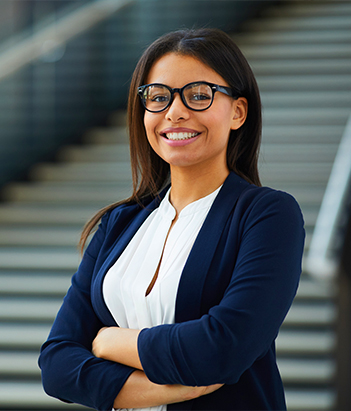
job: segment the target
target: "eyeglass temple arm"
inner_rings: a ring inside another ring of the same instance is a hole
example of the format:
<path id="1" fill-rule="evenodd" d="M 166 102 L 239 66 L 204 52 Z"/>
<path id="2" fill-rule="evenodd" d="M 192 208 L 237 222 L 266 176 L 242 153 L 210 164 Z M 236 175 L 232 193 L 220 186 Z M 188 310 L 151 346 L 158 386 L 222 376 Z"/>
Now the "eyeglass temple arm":
<path id="1" fill-rule="evenodd" d="M 217 85 L 212 88 L 227 95 L 231 97 L 236 97 L 236 94 L 234 92 L 231 88 Z"/>

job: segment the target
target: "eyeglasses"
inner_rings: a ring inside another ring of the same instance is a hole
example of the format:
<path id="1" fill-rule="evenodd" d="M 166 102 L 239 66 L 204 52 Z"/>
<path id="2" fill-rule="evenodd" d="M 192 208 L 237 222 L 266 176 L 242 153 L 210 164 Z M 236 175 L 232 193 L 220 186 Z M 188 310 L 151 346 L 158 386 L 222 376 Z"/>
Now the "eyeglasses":
<path id="1" fill-rule="evenodd" d="M 208 109 L 213 103 L 215 92 L 219 91 L 231 97 L 236 97 L 232 89 L 230 88 L 206 82 L 192 82 L 180 88 L 171 88 L 166 85 L 157 83 L 149 84 L 138 87 L 138 94 L 145 109 L 150 112 L 156 113 L 166 110 L 172 103 L 175 93 L 179 93 L 183 104 L 188 108 L 195 111 L 202 111 Z"/>

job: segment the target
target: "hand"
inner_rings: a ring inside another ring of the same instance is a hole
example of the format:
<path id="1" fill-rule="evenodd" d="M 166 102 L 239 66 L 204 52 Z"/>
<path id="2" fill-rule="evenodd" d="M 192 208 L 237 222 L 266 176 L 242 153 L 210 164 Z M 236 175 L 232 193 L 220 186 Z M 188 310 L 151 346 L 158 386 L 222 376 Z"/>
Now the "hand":
<path id="1" fill-rule="evenodd" d="M 92 343 L 92 352 L 96 357 L 116 362 L 138 369 L 142 370 L 137 348 L 137 341 L 140 330 L 127 329 L 118 327 L 103 327 L 98 333 Z"/>
<path id="2" fill-rule="evenodd" d="M 105 330 L 110 330 L 108 329 L 113 327 L 104 327 L 99 330 L 99 331 L 92 343 L 92 353 L 98 358 L 102 358 L 107 359 L 103 356 L 105 355 L 105 351 L 107 347 L 108 343 L 107 338 L 107 333 L 104 333 Z"/>

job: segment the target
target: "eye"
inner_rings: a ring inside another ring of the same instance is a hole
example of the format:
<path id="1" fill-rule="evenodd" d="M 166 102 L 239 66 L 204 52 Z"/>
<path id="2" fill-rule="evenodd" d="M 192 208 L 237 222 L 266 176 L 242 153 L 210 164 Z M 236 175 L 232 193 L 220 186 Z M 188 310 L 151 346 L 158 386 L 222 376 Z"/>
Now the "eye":
<path id="1" fill-rule="evenodd" d="M 149 104 L 154 104 L 163 105 L 168 104 L 168 103 L 170 99 L 170 93 L 168 89 L 160 85 L 151 85 L 144 91 L 146 91 L 144 97 L 145 101 Z"/>
<path id="2" fill-rule="evenodd" d="M 184 96 L 189 105 L 191 106 L 203 108 L 205 103 L 205 105 L 210 104 L 212 97 L 212 89 L 205 83 L 194 83 L 188 86 L 184 91 Z"/>
<path id="3" fill-rule="evenodd" d="M 194 93 L 188 97 L 191 101 L 199 101 L 210 100 L 211 98 L 211 96 L 207 94 L 203 93 Z"/>
<path id="4" fill-rule="evenodd" d="M 167 95 L 161 95 L 162 94 L 158 95 L 150 96 L 147 98 L 152 102 L 161 103 L 168 102 L 169 100 L 169 96 Z"/>

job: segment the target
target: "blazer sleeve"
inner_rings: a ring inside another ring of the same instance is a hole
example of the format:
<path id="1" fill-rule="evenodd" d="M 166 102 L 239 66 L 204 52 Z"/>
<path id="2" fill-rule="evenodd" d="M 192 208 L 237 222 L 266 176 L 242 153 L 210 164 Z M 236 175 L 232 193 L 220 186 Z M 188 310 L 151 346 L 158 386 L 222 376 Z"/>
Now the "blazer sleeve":
<path id="1" fill-rule="evenodd" d="M 98 229 L 85 252 L 77 272 L 72 278 L 72 284 L 59 311 L 47 340 L 42 347 L 39 359 L 39 365 L 42 371 L 42 378 L 44 389 L 47 394 L 66 402 L 72 402 L 84 405 L 99 410 L 112 410 L 114 400 L 128 377 L 135 370 L 123 365 L 96 358 L 91 351 L 92 342 L 100 328 L 104 326 L 96 315 L 91 303 L 91 282 L 96 260 L 104 240 L 109 216 L 105 215 Z"/>
<path id="2" fill-rule="evenodd" d="M 301 269 L 301 263 L 304 240 L 303 220 L 300 209 L 293 197 L 283 192 L 262 189 L 261 194 L 249 204 L 241 206 L 242 212 L 239 225 L 233 217 L 229 235 L 239 236 L 239 251 L 231 250 L 236 261 L 230 282 L 221 301 L 199 319 L 170 325 L 164 325 L 142 330 L 138 339 L 139 354 L 144 371 L 151 381 L 161 384 L 172 384 L 177 383 L 193 386 L 203 386 L 217 383 L 234 384 L 246 370 L 250 368 L 255 361 L 266 354 L 276 337 L 280 326 L 290 307 L 297 290 Z"/>

